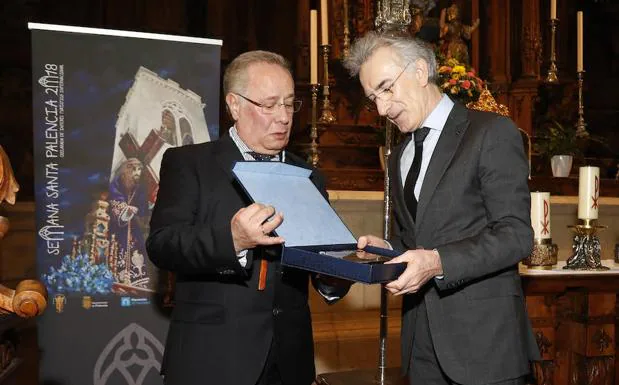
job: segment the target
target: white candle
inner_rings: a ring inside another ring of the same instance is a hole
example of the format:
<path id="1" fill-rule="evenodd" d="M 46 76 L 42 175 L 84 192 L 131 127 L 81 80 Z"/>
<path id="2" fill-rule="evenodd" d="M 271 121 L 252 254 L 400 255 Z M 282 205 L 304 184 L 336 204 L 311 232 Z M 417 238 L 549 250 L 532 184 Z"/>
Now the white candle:
<path id="1" fill-rule="evenodd" d="M 556 0 L 551 0 L 550 5 L 550 18 L 552 19 L 556 19 Z"/>
<path id="2" fill-rule="evenodd" d="M 577 14 L 577 72 L 580 72 L 584 71 L 583 58 L 583 12 L 579 11 Z"/>
<path id="3" fill-rule="evenodd" d="M 328 33 L 328 9 L 327 0 L 321 0 L 321 29 L 322 45 L 327 45 L 329 44 Z"/>
<path id="4" fill-rule="evenodd" d="M 547 239 L 551 239 L 550 212 L 550 192 L 531 192 L 531 222 L 534 233 L 534 237 L 536 240 Z"/>
<path id="5" fill-rule="evenodd" d="M 317 38 L 317 10 L 311 10 L 310 13 L 310 84 L 318 84 L 318 58 L 317 51 L 318 47 Z"/>
<path id="6" fill-rule="evenodd" d="M 579 189 L 578 218 L 580 219 L 587 220 L 597 219 L 598 217 L 599 198 L 600 188 L 599 167 L 586 166 L 584 167 L 580 167 L 579 172 Z"/>

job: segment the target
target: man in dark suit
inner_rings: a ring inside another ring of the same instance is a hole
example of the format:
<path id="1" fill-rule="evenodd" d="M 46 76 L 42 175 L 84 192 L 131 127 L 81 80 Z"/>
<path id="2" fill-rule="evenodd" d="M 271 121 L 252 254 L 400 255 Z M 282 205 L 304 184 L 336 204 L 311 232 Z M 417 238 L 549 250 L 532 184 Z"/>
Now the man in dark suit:
<path id="1" fill-rule="evenodd" d="M 177 273 L 175 304 L 168 334 L 162 368 L 166 385 L 275 385 L 309 385 L 315 377 L 311 320 L 308 304 L 309 273 L 280 266 L 279 256 L 283 239 L 271 233 L 286 219 L 272 207 L 257 203 L 249 204 L 231 171 L 235 161 L 256 160 L 280 161 L 303 167 L 308 167 L 300 158 L 284 150 L 289 140 L 293 114 L 299 110 L 301 102 L 295 98 L 293 81 L 287 61 L 279 55 L 264 51 L 253 51 L 241 55 L 232 61 L 225 71 L 223 89 L 229 113 L 235 122 L 228 135 L 214 142 L 173 148 L 166 151 L 162 161 L 158 196 L 151 220 L 151 232 L 146 244 L 149 256 L 158 267 Z M 314 284 L 328 301 L 333 301 L 347 293 L 348 285 L 336 287 L 312 278 Z M 310 178 L 323 195 L 327 197 L 323 179 L 315 170 Z"/>
<path id="2" fill-rule="evenodd" d="M 407 263 L 407 268 L 398 279 L 387 284 L 386 288 L 395 295 L 403 295 L 402 365 L 412 384 L 523 384 L 532 360 L 539 359 L 539 354 L 528 318 L 517 265 L 531 251 L 533 238 L 530 222 L 530 195 L 527 184 L 528 168 L 518 130 L 510 119 L 491 113 L 469 110 L 441 93 L 437 85 L 436 59 L 432 50 L 419 40 L 384 36 L 372 32 L 355 42 L 346 64 L 352 76 L 358 75 L 365 93 L 376 106 L 379 114 L 394 123 L 409 138 L 392 152 L 390 166 L 395 213 L 394 236 L 388 243 L 378 237 L 364 236 L 358 240 L 360 249 L 368 244 L 405 251 L 392 263 Z"/>

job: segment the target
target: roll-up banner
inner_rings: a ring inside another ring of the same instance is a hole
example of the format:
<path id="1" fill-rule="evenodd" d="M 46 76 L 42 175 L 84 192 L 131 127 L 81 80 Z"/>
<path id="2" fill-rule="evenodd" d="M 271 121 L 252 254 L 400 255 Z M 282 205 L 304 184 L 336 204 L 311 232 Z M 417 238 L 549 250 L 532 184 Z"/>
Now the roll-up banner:
<path id="1" fill-rule="evenodd" d="M 150 214 L 157 196 L 160 162 L 167 148 L 214 140 L 219 132 L 219 93 L 221 41 L 201 38 L 30 23 L 32 37 L 33 118 L 38 275 L 47 287 L 50 305 L 38 322 L 40 354 L 40 383 L 60 385 L 161 384 L 160 369 L 174 286 L 174 275 L 154 267 L 147 256 L 144 243 L 149 231 Z"/>

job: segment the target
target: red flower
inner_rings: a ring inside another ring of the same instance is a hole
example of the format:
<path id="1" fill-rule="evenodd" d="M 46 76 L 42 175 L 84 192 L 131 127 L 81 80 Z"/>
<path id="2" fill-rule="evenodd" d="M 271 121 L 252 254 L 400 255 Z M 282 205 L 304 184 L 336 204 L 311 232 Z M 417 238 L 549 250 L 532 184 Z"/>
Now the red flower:
<path id="1" fill-rule="evenodd" d="M 449 79 L 449 83 L 452 85 L 455 85 L 457 82 L 457 80 L 452 78 L 453 79 Z"/>
<path id="2" fill-rule="evenodd" d="M 471 82 L 468 80 L 464 80 L 462 83 L 462 87 L 467 90 L 471 87 Z"/>

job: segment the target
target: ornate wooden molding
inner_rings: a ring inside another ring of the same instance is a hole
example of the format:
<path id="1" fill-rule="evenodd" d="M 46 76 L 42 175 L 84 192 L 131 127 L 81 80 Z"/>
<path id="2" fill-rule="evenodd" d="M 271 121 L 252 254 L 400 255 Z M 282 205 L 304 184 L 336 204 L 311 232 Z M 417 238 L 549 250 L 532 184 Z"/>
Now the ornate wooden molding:
<path id="1" fill-rule="evenodd" d="M 540 67 L 542 59 L 542 45 L 540 28 L 539 5 L 539 1 L 535 0 L 523 0 L 522 5 L 522 18 L 521 55 L 521 61 L 522 77 L 540 79 Z"/>
<path id="2" fill-rule="evenodd" d="M 549 348 L 553 345 L 549 339 L 540 331 L 537 331 L 535 334 L 536 341 L 541 354 L 543 355 L 548 353 L 549 352 Z"/>
<path id="3" fill-rule="evenodd" d="M 613 339 L 603 328 L 599 328 L 593 335 L 591 341 L 597 348 L 600 354 L 602 353 L 612 346 Z"/>
<path id="4" fill-rule="evenodd" d="M 554 362 L 550 361 L 539 361 L 533 363 L 532 368 L 533 374 L 536 380 L 537 385 L 554 385 L 554 372 L 555 366 Z"/>
<path id="5" fill-rule="evenodd" d="M 614 357 L 605 356 L 607 357 L 596 357 L 587 359 L 583 369 L 585 373 L 581 373 L 581 378 L 585 384 L 592 384 L 611 385 L 617 382 L 613 382 L 614 374 Z"/>
<path id="6" fill-rule="evenodd" d="M 540 68 L 542 61 L 542 48 L 541 35 L 539 26 L 527 26 L 523 28 L 522 45 L 522 68 L 523 76 L 538 79 L 540 78 Z"/>
<path id="7" fill-rule="evenodd" d="M 0 285 L 0 307 L 2 310 L 17 314 L 21 317 L 31 317 L 42 314 L 47 305 L 47 292 L 45 288 L 39 281 L 33 280 L 25 280 L 20 282 L 15 290 Z"/>

